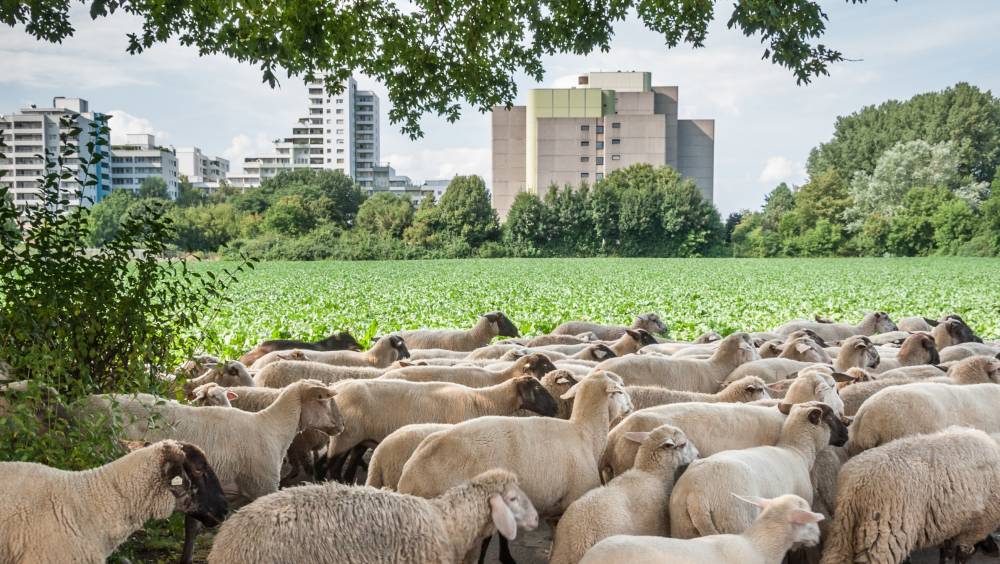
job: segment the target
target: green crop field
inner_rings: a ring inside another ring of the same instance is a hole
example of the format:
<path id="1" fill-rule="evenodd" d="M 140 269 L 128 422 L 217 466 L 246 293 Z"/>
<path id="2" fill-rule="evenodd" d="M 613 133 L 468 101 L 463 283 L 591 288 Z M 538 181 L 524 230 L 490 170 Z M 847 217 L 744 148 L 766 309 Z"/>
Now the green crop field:
<path id="1" fill-rule="evenodd" d="M 822 314 L 837 320 L 857 322 L 866 310 L 886 310 L 891 316 L 961 314 L 982 337 L 1000 338 L 1000 260 L 949 258 L 905 259 L 540 259 L 360 262 L 262 263 L 229 293 L 232 300 L 212 321 L 202 337 L 205 351 L 232 357 L 268 337 L 322 338 L 334 329 L 348 330 L 364 343 L 373 336 L 403 328 L 430 327 L 469 327 L 480 313 L 501 309 L 527 334 L 545 333 L 564 320 L 581 318 L 604 322 L 628 323 L 634 314 L 654 310 L 665 317 L 674 338 L 689 339 L 711 328 L 723 334 L 739 330 L 767 330 L 788 319 Z M 218 269 L 222 263 L 206 263 L 199 268 Z"/>

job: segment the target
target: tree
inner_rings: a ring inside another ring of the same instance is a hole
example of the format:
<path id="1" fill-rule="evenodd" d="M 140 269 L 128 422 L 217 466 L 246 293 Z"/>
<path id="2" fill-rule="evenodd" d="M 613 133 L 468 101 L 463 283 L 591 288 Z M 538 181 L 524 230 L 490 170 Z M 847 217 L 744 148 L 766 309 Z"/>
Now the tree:
<path id="1" fill-rule="evenodd" d="M 202 204 L 206 201 L 206 197 L 202 191 L 194 187 L 190 181 L 185 177 L 181 177 L 178 188 L 178 195 L 175 203 L 181 207 L 187 207 Z"/>
<path id="2" fill-rule="evenodd" d="M 400 238 L 407 227 L 413 223 L 414 209 L 412 204 L 407 198 L 384 192 L 379 192 L 368 199 L 359 207 L 355 224 L 357 228 L 370 233 L 395 238 Z"/>
<path id="3" fill-rule="evenodd" d="M 145 199 L 161 199 L 165 200 L 169 198 L 168 193 L 168 188 L 165 180 L 159 176 L 150 176 L 143 179 L 138 191 L 139 197 Z"/>
<path id="4" fill-rule="evenodd" d="M 504 238 L 509 243 L 521 254 L 533 255 L 545 245 L 544 225 L 546 209 L 543 203 L 534 193 L 520 192 L 515 197 L 504 224 Z"/>
<path id="5" fill-rule="evenodd" d="M 437 207 L 435 220 L 440 229 L 445 233 L 463 240 L 471 246 L 476 247 L 489 240 L 496 240 L 499 234 L 499 220 L 496 212 L 492 207 L 490 195 L 482 178 L 478 176 L 456 176 L 450 182 Z"/>
<path id="6" fill-rule="evenodd" d="M 786 183 L 782 182 L 769 193 L 765 197 L 765 202 L 763 208 L 763 226 L 767 229 L 777 231 L 782 215 L 795 207 L 795 199 L 792 190 Z"/>
<path id="7" fill-rule="evenodd" d="M 732 235 L 735 228 L 742 220 L 744 216 L 750 213 L 749 210 L 741 210 L 736 212 L 732 212 L 727 216 L 724 227 L 725 237 L 725 243 L 732 243 Z"/>
<path id="8" fill-rule="evenodd" d="M 900 256 L 925 256 L 932 253 L 935 245 L 935 227 L 932 221 L 933 214 L 954 197 L 945 187 L 937 186 L 935 187 L 918 187 L 907 192 L 898 211 L 892 217 L 890 221 L 887 245 L 889 251 Z"/>
<path id="9" fill-rule="evenodd" d="M 349 226 L 353 221 L 361 204 L 364 200 L 364 194 L 351 178 L 339 171 L 308 169 L 285 170 L 270 179 L 264 180 L 258 190 L 252 190 L 238 197 L 238 208 L 247 211 L 263 212 L 267 207 L 286 196 L 296 196 L 309 203 L 309 207 L 318 219 L 331 222 L 343 227 Z"/>
<path id="10" fill-rule="evenodd" d="M 122 220 L 128 210 L 135 202 L 136 198 L 130 190 L 113 190 L 112 193 L 91 207 L 88 219 L 89 225 L 89 244 L 96 247 L 102 246 L 116 237 Z"/>
<path id="11" fill-rule="evenodd" d="M 121 2 L 117 0 L 86 0 L 92 18 L 104 17 L 120 9 L 141 19 L 142 30 L 128 35 L 128 53 L 137 54 L 171 40 L 197 48 L 200 55 L 221 54 L 261 68 L 264 81 L 275 87 L 279 68 L 293 76 L 326 74 L 326 88 L 333 92 L 347 76 L 364 74 L 380 81 L 389 91 L 390 120 L 412 135 L 420 135 L 419 118 L 423 112 L 434 112 L 453 121 L 459 117 L 462 98 L 481 111 L 512 103 L 517 93 L 515 78 L 523 72 L 539 83 L 543 79 L 542 56 L 557 53 L 587 54 L 597 49 L 609 51 L 614 25 L 634 13 L 649 28 L 663 35 L 668 48 L 684 43 L 702 47 L 715 12 L 714 2 L 669 0 L 661 3 L 627 0 L 611 4 L 526 0 L 493 0 L 475 3 L 418 1 L 404 8 L 389 0 L 375 0 L 363 4 L 295 1 L 236 4 L 214 0 L 197 0 L 185 3 Z M 727 27 L 762 40 L 765 58 L 790 69 L 800 84 L 827 73 L 829 64 L 844 59 L 841 53 L 816 41 L 825 33 L 827 17 L 816 0 L 784 0 L 778 9 L 772 2 L 755 0 L 736 3 L 729 16 Z M 68 0 L 15 0 L 0 3 L 0 21 L 10 26 L 21 25 L 31 37 L 57 43 L 74 34 Z"/>
<path id="12" fill-rule="evenodd" d="M 835 169 L 848 176 L 857 171 L 871 175 L 883 153 L 899 143 L 920 140 L 933 144 L 955 142 L 957 171 L 961 175 L 969 176 L 978 181 L 989 181 L 995 176 L 1000 160 L 1000 101 L 989 92 L 963 82 L 939 92 L 919 94 L 904 102 L 891 100 L 876 106 L 868 106 L 848 116 L 837 118 L 833 138 L 812 150 L 807 164 L 811 178 L 826 170 Z"/>
<path id="13" fill-rule="evenodd" d="M 295 194 L 280 197 L 267 211 L 264 215 L 262 226 L 265 231 L 288 236 L 299 236 L 305 234 L 317 225 L 318 219 L 311 206 L 307 206 L 303 197 Z"/>

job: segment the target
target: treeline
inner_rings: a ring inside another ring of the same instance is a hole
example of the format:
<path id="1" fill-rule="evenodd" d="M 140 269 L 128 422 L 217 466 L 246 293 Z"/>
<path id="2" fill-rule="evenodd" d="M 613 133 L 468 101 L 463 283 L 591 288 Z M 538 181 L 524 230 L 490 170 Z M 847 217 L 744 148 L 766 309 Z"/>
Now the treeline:
<path id="1" fill-rule="evenodd" d="M 91 215 L 91 244 L 98 246 L 113 238 L 121 222 L 154 203 L 173 225 L 173 246 L 180 252 L 220 253 L 233 258 L 244 254 L 264 260 L 308 260 L 331 259 L 356 260 L 524 256 L 699 256 L 722 253 L 723 229 L 717 209 L 701 198 L 695 185 L 669 168 L 638 165 L 614 172 L 592 188 L 585 185 L 575 189 L 551 187 L 544 199 L 521 193 L 502 228 L 483 179 L 477 176 L 456 176 L 439 202 L 427 197 L 416 207 L 406 198 L 379 192 L 368 199 L 350 178 L 337 171 L 303 169 L 284 172 L 263 182 L 260 188 L 241 192 L 229 188 L 206 198 L 184 182 L 176 202 L 169 201 L 159 178 L 148 178 L 137 194 L 118 190 L 93 207 Z"/>
<path id="2" fill-rule="evenodd" d="M 807 167 L 809 182 L 796 188 L 781 184 L 767 195 L 761 211 L 734 213 L 727 220 L 727 240 L 734 255 L 757 257 L 790 256 L 906 256 L 949 255 L 1000 256 L 1000 100 L 968 84 L 960 83 L 943 91 L 918 95 L 905 102 L 891 101 L 837 119 L 833 139 L 812 150 Z"/>

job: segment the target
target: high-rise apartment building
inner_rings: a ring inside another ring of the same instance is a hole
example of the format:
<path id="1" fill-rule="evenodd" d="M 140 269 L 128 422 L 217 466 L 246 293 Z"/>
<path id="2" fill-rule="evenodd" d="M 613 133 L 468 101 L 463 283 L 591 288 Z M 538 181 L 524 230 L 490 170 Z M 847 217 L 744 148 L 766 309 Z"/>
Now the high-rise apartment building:
<path id="1" fill-rule="evenodd" d="M 652 86 L 650 72 L 593 72 L 579 77 L 576 88 L 536 89 L 529 91 L 527 106 L 495 107 L 492 112 L 492 185 L 493 205 L 504 218 L 518 192 L 527 191 L 543 197 L 550 185 L 579 185 L 581 181 L 596 182 L 612 171 L 638 163 L 673 166 L 683 175 L 693 179 L 707 200 L 712 201 L 714 169 L 714 119 L 678 120 L 678 86 Z"/>
<path id="2" fill-rule="evenodd" d="M 107 151 L 108 135 L 98 129 L 107 123 L 108 115 L 90 111 L 87 100 L 77 98 L 55 97 L 50 108 L 42 108 L 32 105 L 10 115 L 0 115 L 0 128 L 3 132 L 4 149 L 0 150 L 5 156 L 0 162 L 0 167 L 5 173 L 0 179 L 0 183 L 9 187 L 11 196 L 18 207 L 22 209 L 42 203 L 38 191 L 41 186 L 42 178 L 50 171 L 46 169 L 46 158 L 53 162 L 60 154 L 63 148 L 60 141 L 61 121 L 63 117 L 74 116 L 74 125 L 81 130 L 79 136 L 71 142 L 77 146 L 79 158 L 91 159 L 88 144 L 95 140 L 95 134 L 104 139 L 105 145 L 94 145 L 96 151 Z M 71 206 L 88 206 L 100 200 L 110 192 L 111 186 L 110 166 L 106 159 L 91 168 L 90 172 L 95 176 L 97 183 L 92 186 L 85 186 L 86 178 L 78 163 L 69 163 L 65 165 L 71 172 L 71 178 L 60 180 L 60 186 Z M 77 196 L 82 188 L 83 201 Z"/>
<path id="3" fill-rule="evenodd" d="M 225 179 L 230 167 L 228 159 L 206 155 L 197 147 L 175 148 L 177 163 L 178 176 L 184 177 L 196 187 L 207 189 L 218 186 L 219 182 Z"/>
<path id="4" fill-rule="evenodd" d="M 176 199 L 179 191 L 178 161 L 173 148 L 158 146 L 155 141 L 155 136 L 150 134 L 127 134 L 125 144 L 112 146 L 111 175 L 113 189 L 128 189 L 137 193 L 142 183 L 147 177 L 156 176 L 163 178 L 167 186 L 167 191 L 169 199 Z"/>
<path id="5" fill-rule="evenodd" d="M 253 187 L 284 170 L 300 168 L 339 170 L 352 177 L 364 188 L 374 185 L 375 168 L 379 161 L 379 99 L 372 91 L 357 90 L 356 82 L 352 77 L 344 81 L 342 91 L 336 94 L 327 93 L 320 78 L 307 84 L 308 94 L 307 113 L 298 119 L 291 136 L 273 141 L 273 150 L 264 154 L 244 158 L 242 173 L 228 173 L 227 178 L 231 185 L 242 187 Z"/>

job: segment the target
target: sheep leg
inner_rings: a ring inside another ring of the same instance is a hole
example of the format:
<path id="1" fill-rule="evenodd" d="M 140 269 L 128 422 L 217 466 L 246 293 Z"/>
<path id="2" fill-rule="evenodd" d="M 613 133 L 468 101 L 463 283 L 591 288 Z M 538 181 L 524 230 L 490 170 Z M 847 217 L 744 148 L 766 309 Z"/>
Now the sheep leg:
<path id="1" fill-rule="evenodd" d="M 344 473 L 343 482 L 347 484 L 354 484 L 356 480 L 359 463 L 368 449 L 367 444 L 363 443 L 354 447 L 350 453 L 348 460 L 347 468 Z"/>
<path id="2" fill-rule="evenodd" d="M 326 478 L 329 480 L 339 481 L 344 464 L 350 451 L 347 451 L 339 454 L 327 457 L 328 463 L 326 469 Z"/>
<path id="3" fill-rule="evenodd" d="M 1000 548 L 991 534 L 985 538 L 975 544 L 976 548 L 987 556 L 996 557 L 1000 556 Z"/>
<path id="4" fill-rule="evenodd" d="M 182 553 L 179 564 L 193 564 L 193 552 L 196 538 L 201 530 L 201 523 L 196 519 L 189 515 L 185 515 L 185 535 Z"/>
<path id="5" fill-rule="evenodd" d="M 512 555 L 509 546 L 509 541 L 501 535 L 499 535 L 499 561 L 503 564 L 517 564 Z"/>
<path id="6" fill-rule="evenodd" d="M 484 564 L 489 546 L 492 539 L 492 535 L 488 536 L 482 541 L 480 554 L 478 560 L 478 564 Z"/>
<path id="7" fill-rule="evenodd" d="M 975 545 L 969 545 L 957 544 L 954 551 L 956 564 L 964 564 L 968 563 L 976 551 Z"/>

